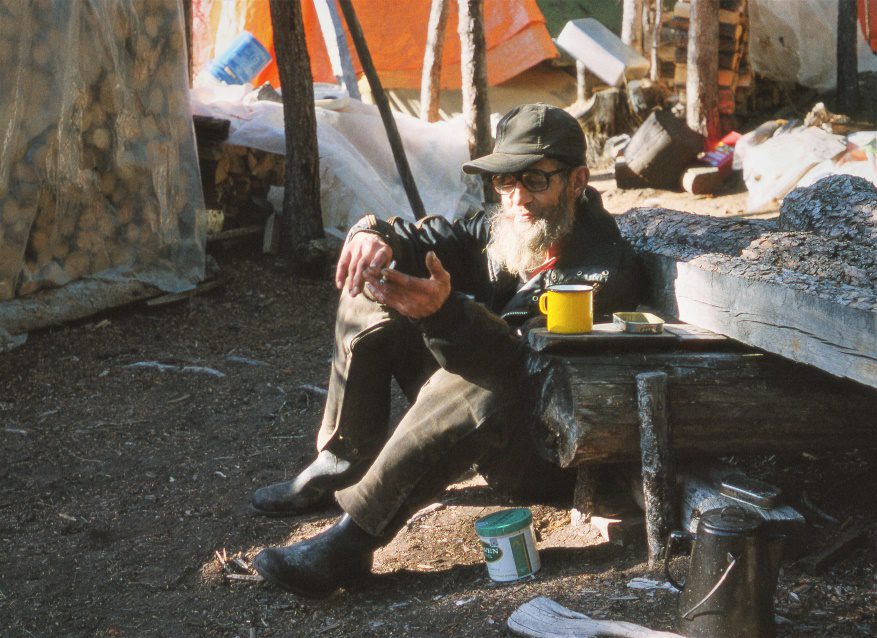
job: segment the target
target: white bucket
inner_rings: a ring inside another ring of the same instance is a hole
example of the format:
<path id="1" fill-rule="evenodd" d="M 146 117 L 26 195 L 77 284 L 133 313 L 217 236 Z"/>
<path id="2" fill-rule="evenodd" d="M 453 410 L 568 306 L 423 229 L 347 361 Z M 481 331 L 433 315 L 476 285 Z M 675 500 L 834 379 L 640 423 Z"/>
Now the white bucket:
<path id="1" fill-rule="evenodd" d="M 542 567 L 536 546 L 531 513 L 526 507 L 500 511 L 477 520 L 475 524 L 476 532 L 481 542 L 490 578 L 498 582 L 514 581 L 532 575 Z"/>

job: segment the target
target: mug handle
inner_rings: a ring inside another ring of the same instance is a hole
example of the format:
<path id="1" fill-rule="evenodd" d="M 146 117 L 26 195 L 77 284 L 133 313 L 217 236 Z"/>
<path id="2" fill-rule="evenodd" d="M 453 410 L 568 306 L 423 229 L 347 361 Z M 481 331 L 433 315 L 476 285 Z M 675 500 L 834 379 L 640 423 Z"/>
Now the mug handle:
<path id="1" fill-rule="evenodd" d="M 539 309 L 542 314 L 547 315 L 548 313 L 548 293 L 544 292 L 539 298 L 538 305 Z"/>
<path id="2" fill-rule="evenodd" d="M 695 536 L 689 532 L 676 530 L 670 533 L 667 541 L 664 559 L 664 573 L 668 582 L 679 591 L 684 591 L 686 584 L 685 582 L 680 583 L 671 575 L 669 562 L 672 554 L 674 546 L 678 543 L 685 541 L 691 541 L 695 539 Z"/>

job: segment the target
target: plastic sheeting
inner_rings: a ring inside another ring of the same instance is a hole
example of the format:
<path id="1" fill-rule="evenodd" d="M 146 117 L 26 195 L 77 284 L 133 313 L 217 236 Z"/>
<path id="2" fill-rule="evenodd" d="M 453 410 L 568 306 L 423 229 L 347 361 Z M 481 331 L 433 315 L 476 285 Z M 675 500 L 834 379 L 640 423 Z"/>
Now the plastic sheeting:
<path id="1" fill-rule="evenodd" d="M 871 131 L 856 132 L 845 137 L 829 133 L 819 127 L 798 127 L 778 130 L 772 137 L 760 142 L 754 132 L 747 133 L 738 140 L 735 147 L 735 163 L 742 167 L 744 181 L 748 190 L 747 210 L 751 213 L 761 213 L 776 209 L 783 197 L 797 187 L 808 186 L 827 176 L 837 174 L 851 174 L 867 179 L 877 186 L 877 132 Z"/>
<path id="2" fill-rule="evenodd" d="M 197 230 L 196 210 L 204 207 L 188 101 L 188 83 L 182 12 L 178 0 L 132 0 L 112 2 L 0 0 L 0 207 L 0 301 L 89 276 L 136 279 L 172 292 L 192 287 L 204 275 L 204 233 Z"/>
<path id="3" fill-rule="evenodd" d="M 781 82 L 796 83 L 822 91 L 832 90 L 836 84 L 836 52 L 838 0 L 749 0 L 750 37 L 749 52 L 752 67 L 757 73 Z M 877 56 L 872 53 L 861 31 L 857 30 L 859 56 L 858 60 L 859 72 L 877 71 Z"/>
<path id="4" fill-rule="evenodd" d="M 424 0 L 397 3 L 386 0 L 352 0 L 377 71 L 385 88 L 419 88 L 431 3 Z M 544 60 L 559 57 L 535 0 L 484 0 L 484 19 L 488 81 L 490 85 L 499 84 Z M 194 0 L 195 61 L 197 70 L 222 51 L 243 30 L 249 31 L 274 55 L 273 37 L 268 0 Z M 312 0 L 303 0 L 302 14 L 314 82 L 335 82 L 334 76 Z M 460 41 L 457 32 L 458 3 L 451 0 L 442 59 L 442 88 L 459 88 L 461 84 L 460 57 Z M 279 76 L 276 63 L 272 63 L 252 81 L 256 87 L 267 81 L 279 88 Z M 359 61 L 348 36 L 355 72 L 361 73 Z"/>
<path id="5" fill-rule="evenodd" d="M 350 98 L 343 107 L 336 110 L 316 107 L 317 134 L 320 160 L 321 203 L 324 226 L 347 229 L 365 214 L 374 214 L 383 218 L 398 216 L 413 220 L 414 216 L 398 174 L 384 127 L 377 108 Z M 479 178 L 462 174 L 461 164 L 469 159 L 465 124 L 461 117 L 437 123 L 429 123 L 395 112 L 395 119 L 415 181 L 427 212 L 451 218 L 480 207 L 482 194 Z M 282 104 L 269 101 L 256 101 L 249 85 L 237 86 L 205 86 L 196 88 L 192 94 L 192 109 L 197 114 L 226 118 L 231 121 L 228 144 L 245 146 L 285 156 L 285 142 Z"/>

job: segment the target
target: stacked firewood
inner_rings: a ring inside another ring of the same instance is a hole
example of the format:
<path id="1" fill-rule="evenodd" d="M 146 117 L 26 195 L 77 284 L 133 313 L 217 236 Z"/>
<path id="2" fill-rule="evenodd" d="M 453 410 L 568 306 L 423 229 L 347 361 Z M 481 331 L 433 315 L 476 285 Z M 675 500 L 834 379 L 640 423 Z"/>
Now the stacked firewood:
<path id="1" fill-rule="evenodd" d="M 203 248 L 196 229 L 196 209 L 203 207 L 189 110 L 185 42 L 178 0 L 133 0 L 123 3 L 78 3 L 47 0 L 0 0 L 0 122 L 5 140 L 0 149 L 0 299 L 6 299 L 117 267 L 138 272 L 160 266 L 193 282 L 203 274 Z"/>
<path id="2" fill-rule="evenodd" d="M 718 104 L 720 115 L 727 119 L 737 113 L 745 112 L 747 95 L 753 83 L 753 76 L 748 60 L 748 40 L 749 36 L 747 0 L 720 0 L 719 25 L 719 64 L 718 81 L 719 85 Z M 658 51 L 661 64 L 661 76 L 674 86 L 679 93 L 684 94 L 686 90 L 688 33 L 691 2 L 681 1 L 676 3 L 672 12 L 665 18 L 662 30 L 662 45 Z"/>

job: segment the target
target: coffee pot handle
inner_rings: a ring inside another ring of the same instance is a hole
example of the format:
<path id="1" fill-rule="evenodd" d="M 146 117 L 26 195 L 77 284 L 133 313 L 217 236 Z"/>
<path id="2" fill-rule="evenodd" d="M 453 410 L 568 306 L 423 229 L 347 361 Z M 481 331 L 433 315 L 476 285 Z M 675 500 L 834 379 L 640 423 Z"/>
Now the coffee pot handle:
<path id="1" fill-rule="evenodd" d="M 684 542 L 692 542 L 697 539 L 695 535 L 685 531 L 677 530 L 671 532 L 668 537 L 664 560 L 664 573 L 666 578 L 671 585 L 681 592 L 686 587 L 684 582 L 680 584 L 670 573 L 670 559 L 675 545 Z"/>

